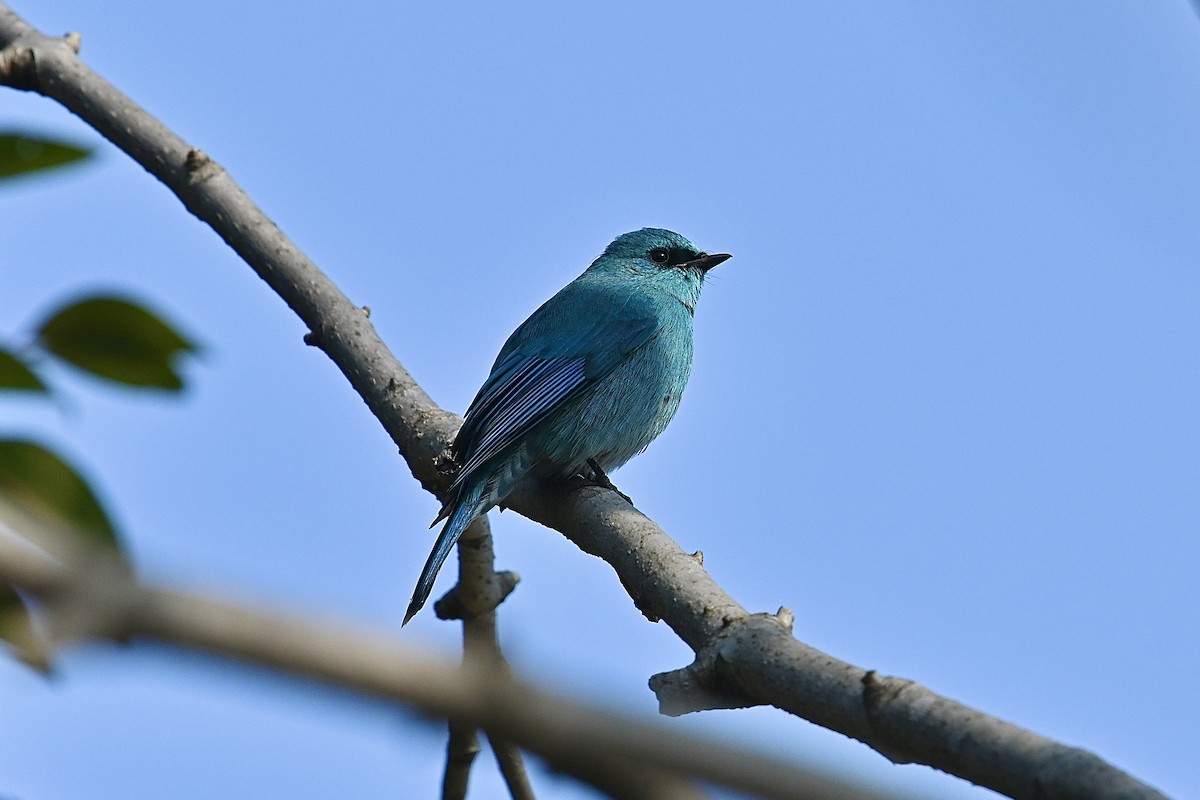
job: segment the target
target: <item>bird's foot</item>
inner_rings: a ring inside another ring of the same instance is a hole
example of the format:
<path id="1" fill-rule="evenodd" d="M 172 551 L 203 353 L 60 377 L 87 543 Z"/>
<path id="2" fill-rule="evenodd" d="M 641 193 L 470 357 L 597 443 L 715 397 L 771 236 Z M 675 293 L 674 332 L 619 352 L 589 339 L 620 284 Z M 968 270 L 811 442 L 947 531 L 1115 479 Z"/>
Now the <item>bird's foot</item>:
<path id="1" fill-rule="evenodd" d="M 631 498 L 616 487 L 594 458 L 589 458 L 586 463 L 592 471 L 592 476 L 584 476 L 594 485 L 608 489 L 616 493 L 632 506 L 633 504 Z"/>

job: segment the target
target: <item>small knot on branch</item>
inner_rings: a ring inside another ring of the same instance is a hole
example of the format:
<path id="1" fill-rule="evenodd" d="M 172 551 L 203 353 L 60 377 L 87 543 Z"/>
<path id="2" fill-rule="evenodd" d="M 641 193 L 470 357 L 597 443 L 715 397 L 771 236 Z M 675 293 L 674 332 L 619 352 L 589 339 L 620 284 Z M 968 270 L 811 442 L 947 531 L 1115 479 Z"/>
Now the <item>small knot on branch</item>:
<path id="1" fill-rule="evenodd" d="M 211 159 L 201 149 L 193 148 L 188 150 L 185 159 L 185 167 L 188 171 L 193 173 L 210 163 Z"/>
<path id="2" fill-rule="evenodd" d="M 19 40 L 0 50 L 0 84 L 7 85 L 18 90 L 29 91 L 36 91 L 38 87 L 35 52 L 33 47 Z"/>
<path id="3" fill-rule="evenodd" d="M 319 329 L 315 329 L 310 331 L 303 336 L 303 341 L 306 345 L 320 349 L 323 349 L 325 342 L 323 332 Z"/>
<path id="4" fill-rule="evenodd" d="M 464 590 L 461 584 L 455 586 L 433 605 L 437 618 L 444 620 L 467 620 L 492 612 L 513 592 L 521 579 L 518 573 L 510 571 L 495 572 L 485 581 L 486 585 L 482 587 L 473 587 L 469 590 Z"/>
<path id="5" fill-rule="evenodd" d="M 217 175 L 221 170 L 218 164 L 214 161 L 203 151 L 197 148 L 191 148 L 187 151 L 183 164 L 190 184 L 195 185 L 208 181 Z"/>
<path id="6" fill-rule="evenodd" d="M 681 669 L 654 675 L 649 679 L 649 687 L 655 693 L 659 703 L 659 713 L 669 716 L 680 716 L 684 714 L 703 710 L 745 708 L 759 704 L 744 695 L 721 674 L 720 659 L 714 649 L 704 648 L 692 664 Z"/>
<path id="7" fill-rule="evenodd" d="M 781 606 L 774 616 L 777 621 L 790 633 L 793 629 L 795 618 L 794 614 L 790 609 Z"/>
<path id="8" fill-rule="evenodd" d="M 750 614 L 730 620 L 724 629 L 699 650 L 693 663 L 684 668 L 652 676 L 648 684 L 658 697 L 660 714 L 675 716 L 701 710 L 744 708 L 763 704 L 740 686 L 729 666 L 730 655 L 740 647 L 753 647 L 764 632 L 776 635 L 782 630 L 790 633 L 794 615 L 784 607 L 775 614 Z"/>

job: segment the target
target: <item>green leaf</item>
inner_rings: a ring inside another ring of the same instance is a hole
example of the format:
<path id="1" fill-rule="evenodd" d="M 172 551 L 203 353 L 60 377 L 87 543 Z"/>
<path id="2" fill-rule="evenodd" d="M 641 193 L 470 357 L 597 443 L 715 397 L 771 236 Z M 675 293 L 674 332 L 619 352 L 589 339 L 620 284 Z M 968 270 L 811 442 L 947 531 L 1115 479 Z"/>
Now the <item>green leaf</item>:
<path id="1" fill-rule="evenodd" d="M 51 670 L 48 647 L 33 623 L 30 610 L 21 597 L 10 585 L 0 583 L 0 640 L 7 641 L 18 659 L 35 670 L 45 675 L 49 674 Z"/>
<path id="2" fill-rule="evenodd" d="M 0 180 L 8 179 L 19 175 L 51 169 L 82 160 L 89 157 L 93 151 L 60 141 L 3 131 L 0 135 Z"/>
<path id="3" fill-rule="evenodd" d="M 12 586 L 4 583 L 0 583 L 0 615 L 4 615 L 17 608 L 24 609 L 24 603 Z"/>
<path id="4" fill-rule="evenodd" d="M 167 323 L 144 307 L 130 300 L 115 296 L 93 296 L 70 304 L 54 312 L 36 331 L 37 341 L 48 351 L 79 368 L 106 379 L 127 385 L 177 391 L 183 387 L 183 380 L 174 363 L 178 355 L 198 349 Z"/>
<path id="5" fill-rule="evenodd" d="M 38 375 L 19 357 L 6 349 L 0 348 L 0 389 L 45 392 L 49 390 Z"/>
<path id="6" fill-rule="evenodd" d="M 121 550 L 115 529 L 99 501 L 85 480 L 68 464 L 57 455 L 34 442 L 22 440 L 0 440 L 0 493 L 20 511 L 39 521 L 77 534 L 91 544 Z"/>

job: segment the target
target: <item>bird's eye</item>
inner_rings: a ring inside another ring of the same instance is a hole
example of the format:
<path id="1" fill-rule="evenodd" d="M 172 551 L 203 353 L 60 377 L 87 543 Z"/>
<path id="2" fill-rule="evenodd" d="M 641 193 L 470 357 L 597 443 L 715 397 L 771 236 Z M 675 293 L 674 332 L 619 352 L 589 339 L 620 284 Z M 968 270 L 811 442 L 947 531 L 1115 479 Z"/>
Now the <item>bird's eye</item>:
<path id="1" fill-rule="evenodd" d="M 670 252 L 668 248 L 660 247 L 651 250 L 649 254 L 652 261 L 659 264 L 663 264 L 667 263 L 670 257 Z"/>

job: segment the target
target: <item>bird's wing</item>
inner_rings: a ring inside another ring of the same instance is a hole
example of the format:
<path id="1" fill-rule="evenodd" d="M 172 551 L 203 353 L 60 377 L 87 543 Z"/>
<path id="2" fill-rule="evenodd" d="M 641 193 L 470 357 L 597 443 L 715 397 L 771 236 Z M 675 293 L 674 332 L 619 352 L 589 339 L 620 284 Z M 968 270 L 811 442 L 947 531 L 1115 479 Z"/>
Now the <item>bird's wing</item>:
<path id="1" fill-rule="evenodd" d="M 468 410 L 454 445 L 455 454 L 464 461 L 455 485 L 461 484 L 473 471 L 514 443 L 561 406 L 603 378 L 631 352 L 649 341 L 659 331 L 655 319 L 639 316 L 633 319 L 617 319 L 579 327 L 576 331 L 560 330 L 550 343 L 535 347 L 516 347 L 502 356 Z"/>

